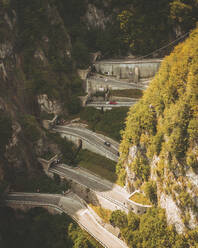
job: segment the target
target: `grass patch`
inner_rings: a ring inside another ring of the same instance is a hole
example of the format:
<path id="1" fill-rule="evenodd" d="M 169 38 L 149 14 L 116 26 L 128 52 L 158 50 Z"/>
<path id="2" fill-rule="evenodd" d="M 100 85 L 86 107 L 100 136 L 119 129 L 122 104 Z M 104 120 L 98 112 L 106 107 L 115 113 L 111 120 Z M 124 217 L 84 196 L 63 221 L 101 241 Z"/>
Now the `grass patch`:
<path id="1" fill-rule="evenodd" d="M 96 213 L 105 223 L 109 223 L 109 222 L 112 212 L 111 210 L 103 208 L 99 206 L 95 206 L 91 204 L 88 205 L 96 212 Z"/>
<path id="2" fill-rule="evenodd" d="M 152 205 L 149 199 L 145 197 L 142 193 L 136 193 L 130 197 L 130 201 L 131 200 L 138 203 L 145 205 Z"/>
<path id="3" fill-rule="evenodd" d="M 114 183 L 115 183 L 117 179 L 116 170 L 116 164 L 115 162 L 100 155 L 94 153 L 87 150 L 84 150 L 80 151 L 77 157 L 78 165 L 80 167 L 87 169 L 92 172 Z"/>
<path id="4" fill-rule="evenodd" d="M 137 98 L 137 99 L 141 98 L 143 94 L 143 90 L 137 89 L 128 89 L 124 90 L 113 90 L 110 92 L 112 96 L 125 97 L 133 98 Z"/>

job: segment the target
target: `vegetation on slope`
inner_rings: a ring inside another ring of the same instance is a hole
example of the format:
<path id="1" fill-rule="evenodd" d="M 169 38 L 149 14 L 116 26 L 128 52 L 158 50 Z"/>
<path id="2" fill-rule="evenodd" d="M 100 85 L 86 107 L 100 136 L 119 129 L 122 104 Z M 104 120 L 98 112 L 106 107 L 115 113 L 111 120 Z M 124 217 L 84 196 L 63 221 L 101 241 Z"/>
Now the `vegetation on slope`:
<path id="1" fill-rule="evenodd" d="M 120 135 L 120 130 L 124 129 L 124 122 L 129 108 L 125 107 L 119 108 L 115 108 L 110 111 L 103 112 L 94 108 L 90 107 L 88 107 L 83 110 L 80 114 L 80 118 L 88 123 L 89 127 L 94 131 L 102 132 L 104 134 L 118 141 L 120 141 L 121 136 Z"/>
<path id="2" fill-rule="evenodd" d="M 21 211 L 15 211 L 10 208 L 2 207 L 0 210 L 0 217 L 1 221 L 0 228 L 0 247 L 8 248 L 15 247 L 19 247 L 23 248 L 27 247 L 34 248 L 36 247 L 41 248 L 57 248 L 70 247 L 79 248 L 81 247 L 86 248 L 90 248 L 101 247 L 93 238 L 84 231 L 79 228 L 70 217 L 65 214 L 58 215 L 51 215 L 45 210 L 41 208 L 34 208 L 25 213 Z"/>
<path id="3" fill-rule="evenodd" d="M 133 146 L 139 148 L 136 156 L 130 164 L 127 164 L 135 174 L 140 186 L 144 182 L 150 180 L 151 166 L 152 159 L 157 156 L 159 160 L 153 173 L 156 175 L 158 184 L 165 193 L 172 196 L 182 210 L 190 207 L 194 213 L 197 213 L 197 207 L 193 198 L 197 191 L 196 186 L 191 183 L 185 175 L 187 170 L 198 173 L 198 148 L 197 144 L 198 140 L 198 81 L 198 45 L 198 29 L 195 29 L 184 43 L 177 46 L 172 54 L 164 59 L 160 68 L 159 72 L 144 95 L 141 101 L 131 108 L 127 118 L 125 131 L 123 133 L 123 139 L 120 147 L 121 155 L 117 168 L 119 178 L 124 183 L 125 174 L 124 167 L 127 159 L 130 154 L 130 148 Z M 188 222 L 189 218 L 186 216 L 185 222 Z"/>
<path id="4" fill-rule="evenodd" d="M 123 212 L 119 210 L 112 212 L 110 219 L 110 222 L 115 226 L 119 227 L 121 231 L 121 236 L 127 243 L 130 248 L 157 248 L 155 247 L 165 248 L 169 247 L 174 248 L 184 248 L 197 247 L 198 243 L 198 230 L 190 231 L 185 235 L 178 235 L 172 226 L 167 226 L 165 212 L 164 210 L 156 208 L 151 208 L 144 214 L 140 216 L 135 214 L 131 212 L 127 215 Z"/>

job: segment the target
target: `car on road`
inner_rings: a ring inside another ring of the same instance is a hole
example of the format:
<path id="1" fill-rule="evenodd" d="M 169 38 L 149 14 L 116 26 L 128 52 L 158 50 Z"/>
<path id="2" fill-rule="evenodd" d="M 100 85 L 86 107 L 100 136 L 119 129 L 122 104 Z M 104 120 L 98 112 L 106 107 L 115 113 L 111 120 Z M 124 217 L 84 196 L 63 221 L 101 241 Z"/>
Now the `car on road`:
<path id="1" fill-rule="evenodd" d="M 116 104 L 118 103 L 114 101 L 110 101 L 109 104 Z"/>
<path id="2" fill-rule="evenodd" d="M 104 144 L 109 147 L 112 145 L 108 142 L 106 141 L 105 141 Z"/>

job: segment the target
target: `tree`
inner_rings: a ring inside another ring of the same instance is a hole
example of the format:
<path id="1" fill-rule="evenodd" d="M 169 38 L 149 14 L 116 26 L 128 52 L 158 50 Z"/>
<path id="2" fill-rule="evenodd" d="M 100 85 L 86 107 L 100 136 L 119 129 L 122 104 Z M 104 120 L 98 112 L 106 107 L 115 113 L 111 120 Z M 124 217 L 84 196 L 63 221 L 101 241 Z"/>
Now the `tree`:
<path id="1" fill-rule="evenodd" d="M 120 228 L 122 228 L 127 227 L 128 223 L 127 216 L 125 213 L 120 210 L 115 210 L 117 211 L 113 211 L 110 217 L 110 222 L 111 224 Z"/>
<path id="2" fill-rule="evenodd" d="M 145 194 L 148 199 L 150 199 L 151 202 L 155 204 L 157 203 L 157 187 L 155 182 L 153 181 L 148 181 L 150 182 L 146 182 L 144 185 L 144 188 L 143 189 Z"/>

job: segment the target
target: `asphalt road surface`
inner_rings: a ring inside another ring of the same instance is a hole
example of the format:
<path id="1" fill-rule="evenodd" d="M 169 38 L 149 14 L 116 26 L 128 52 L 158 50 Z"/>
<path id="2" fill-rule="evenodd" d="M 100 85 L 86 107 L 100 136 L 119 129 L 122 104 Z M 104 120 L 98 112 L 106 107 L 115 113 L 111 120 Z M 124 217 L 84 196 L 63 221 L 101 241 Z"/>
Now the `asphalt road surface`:
<path id="1" fill-rule="evenodd" d="M 74 168 L 70 166 L 63 164 L 59 164 L 54 166 L 49 169 L 50 172 L 55 173 L 70 179 L 74 180 L 74 181 L 87 187 L 98 193 L 105 198 L 114 203 L 115 203 L 120 206 L 125 207 L 125 202 L 128 201 L 129 195 L 129 193 L 119 186 L 99 177 L 88 172 L 80 168 Z"/>
<path id="2" fill-rule="evenodd" d="M 134 83 L 129 83 L 123 80 L 114 79 L 109 77 L 95 76 L 93 76 L 88 78 L 88 82 L 98 84 L 102 83 L 101 82 L 106 84 L 107 86 L 110 85 L 113 87 L 113 86 L 119 89 L 138 89 L 143 90 L 147 88 L 147 86 L 145 85 L 149 84 L 150 80 L 146 80 L 142 82 Z"/>
<path id="3" fill-rule="evenodd" d="M 108 108 L 121 107 L 129 107 L 135 104 L 139 99 L 135 99 L 137 100 L 133 100 L 129 102 L 130 101 L 126 102 L 116 102 L 115 104 L 111 104 L 108 102 L 95 102 L 87 103 L 86 106 L 89 107 L 103 107 L 107 108 L 110 107 Z"/>
<path id="4" fill-rule="evenodd" d="M 97 135 L 97 134 L 85 128 L 76 127 L 66 126 L 57 126 L 52 130 L 62 133 L 66 132 L 72 135 L 73 134 L 78 137 L 86 140 L 91 144 L 95 146 L 102 151 L 104 151 L 104 153 L 107 151 L 112 154 L 116 161 L 118 160 L 118 148 L 111 144 L 110 147 L 104 144 L 104 143 L 106 140 L 98 136 Z"/>
<path id="5" fill-rule="evenodd" d="M 110 248 L 127 248 L 126 244 L 111 233 L 105 229 L 98 223 L 90 212 L 86 207 L 81 201 L 79 197 L 72 193 L 70 193 L 66 196 L 48 194 L 28 193 L 13 193 L 8 195 L 7 201 L 20 204 L 29 204 L 38 206 L 39 202 L 43 206 L 44 203 L 56 206 L 62 209 L 62 211 L 69 215 L 84 229 L 97 240 L 105 247 Z"/>

